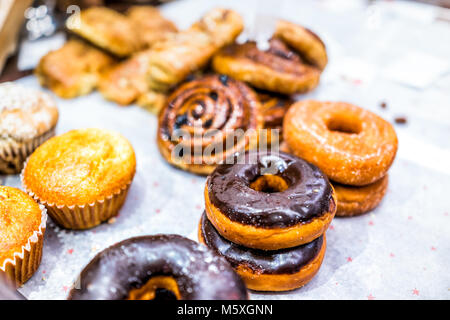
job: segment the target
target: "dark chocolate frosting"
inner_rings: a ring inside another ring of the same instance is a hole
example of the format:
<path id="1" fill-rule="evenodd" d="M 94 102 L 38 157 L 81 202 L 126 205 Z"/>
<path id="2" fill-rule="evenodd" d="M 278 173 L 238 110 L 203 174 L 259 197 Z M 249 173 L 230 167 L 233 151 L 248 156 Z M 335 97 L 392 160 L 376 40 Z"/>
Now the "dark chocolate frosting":
<path id="1" fill-rule="evenodd" d="M 283 228 L 293 226 L 300 223 L 306 223 L 330 211 L 330 206 L 334 205 L 332 201 L 332 189 L 327 177 L 315 166 L 295 156 L 281 152 L 277 153 L 269 152 L 259 154 L 255 151 L 246 152 L 237 164 L 232 164 L 228 161 L 218 166 L 207 180 L 208 194 L 211 203 L 231 220 L 242 224 L 265 228 Z M 285 190 L 280 192 L 269 193 L 253 190 L 249 184 L 265 173 L 273 173 L 286 181 L 289 187 Z M 276 168 L 274 172 L 266 172 L 270 168 Z M 231 162 L 236 163 L 236 158 Z"/>
<path id="2" fill-rule="evenodd" d="M 122 300 L 127 298 L 131 290 L 142 287 L 152 276 L 172 276 L 177 283 L 182 300 L 207 300 L 211 299 L 228 300 L 247 300 L 247 293 L 245 285 L 241 279 L 224 259 L 202 245 L 178 235 L 156 235 L 131 238 L 118 243 L 99 253 L 84 269 L 80 274 L 79 289 L 75 288 L 70 291 L 69 299 L 82 300 Z"/>
<path id="3" fill-rule="evenodd" d="M 291 274 L 299 272 L 301 268 L 309 263 L 318 256 L 323 245 L 323 235 L 309 243 L 291 248 L 273 251 L 267 251 L 247 248 L 232 242 L 222 237 L 207 218 L 205 212 L 202 217 L 201 226 L 201 233 L 206 245 L 220 255 L 226 258 L 231 265 L 235 268 L 241 265 L 248 267 L 255 273 L 270 274 Z"/>

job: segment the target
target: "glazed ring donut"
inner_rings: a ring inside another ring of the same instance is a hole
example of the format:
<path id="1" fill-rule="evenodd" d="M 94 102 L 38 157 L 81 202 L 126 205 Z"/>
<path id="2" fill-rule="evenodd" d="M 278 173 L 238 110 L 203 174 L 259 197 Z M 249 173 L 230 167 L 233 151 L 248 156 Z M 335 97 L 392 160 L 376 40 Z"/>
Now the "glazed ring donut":
<path id="1" fill-rule="evenodd" d="M 283 129 L 283 135 L 292 153 L 319 167 L 331 180 L 342 184 L 360 186 L 372 183 L 382 178 L 387 172 L 395 157 L 398 143 L 395 131 L 391 124 L 380 117 L 371 112 L 351 104 L 342 102 L 324 102 L 308 100 L 298 102 L 291 106 L 284 118 Z"/>
<path id="2" fill-rule="evenodd" d="M 310 242 L 324 233 L 334 216 L 336 209 L 336 201 L 334 191 L 327 178 L 318 168 L 295 156 L 283 153 L 268 153 L 246 152 L 241 159 L 235 159 L 236 164 L 220 164 L 207 179 L 205 190 L 205 207 L 208 218 L 222 236 L 233 242 L 251 248 L 265 250 L 274 250 L 293 247 Z"/>
<path id="3" fill-rule="evenodd" d="M 344 185 L 337 183 L 332 183 L 335 190 L 338 202 L 336 216 L 351 216 L 363 214 L 375 208 L 381 201 L 386 193 L 388 185 L 388 175 L 385 175 L 383 178 L 371 184 L 365 186 L 359 187 Z"/>
<path id="4" fill-rule="evenodd" d="M 226 258 L 232 266 L 245 282 L 249 289 L 260 291 L 286 291 L 295 289 L 304 285 L 310 281 L 318 271 L 322 263 L 326 249 L 326 241 L 325 234 L 306 244 L 291 248 L 274 251 L 267 251 L 255 249 L 250 249 L 236 244 L 223 238 L 205 216 L 207 215 L 203 213 L 199 228 L 199 240 L 218 254 Z"/>
<path id="5" fill-rule="evenodd" d="M 318 85 L 321 72 L 317 67 L 305 64 L 299 54 L 289 49 L 284 42 L 277 38 L 270 39 L 270 48 L 265 51 L 259 50 L 255 42 L 249 42 L 242 44 L 233 44 L 226 47 L 214 56 L 212 66 L 216 72 L 228 75 L 236 79 L 249 83 L 253 86 L 260 89 L 286 94 L 290 94 L 306 92 L 313 89 Z"/>
<path id="6" fill-rule="evenodd" d="M 168 99 L 166 106 L 160 114 L 157 138 L 159 150 L 165 159 L 174 166 L 199 174 L 207 175 L 213 171 L 216 165 L 237 152 L 241 152 L 251 148 L 257 144 L 258 131 L 262 126 L 262 118 L 259 113 L 259 104 L 256 94 L 245 84 L 222 75 L 209 75 L 188 82 L 182 85 L 172 93 Z M 239 132 L 244 134 L 234 141 L 226 138 Z M 226 144 L 231 140 L 232 144 Z"/>
<path id="7" fill-rule="evenodd" d="M 248 298 L 245 284 L 224 259 L 198 243 L 178 235 L 156 235 L 131 238 L 118 243 L 99 253 L 84 269 L 80 275 L 79 288 L 73 288 L 69 295 L 69 299 L 76 300 L 152 300 L 158 296 L 158 288 L 171 292 L 177 299 L 186 300 L 244 300 Z"/>

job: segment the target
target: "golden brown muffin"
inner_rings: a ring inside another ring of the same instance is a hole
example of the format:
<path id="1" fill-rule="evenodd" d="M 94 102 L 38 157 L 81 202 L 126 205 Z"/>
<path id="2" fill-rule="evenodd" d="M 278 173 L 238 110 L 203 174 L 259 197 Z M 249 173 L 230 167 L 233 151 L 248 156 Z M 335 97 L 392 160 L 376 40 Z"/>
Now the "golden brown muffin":
<path id="1" fill-rule="evenodd" d="M 87 94 L 97 87 L 100 73 L 114 63 L 114 59 L 103 52 L 79 40 L 69 40 L 60 49 L 50 52 L 43 57 L 35 70 L 35 74 L 42 85 L 51 89 L 54 93 L 63 98 L 72 98 L 78 96 Z"/>
<path id="2" fill-rule="evenodd" d="M 28 280 L 38 268 L 41 260 L 43 241 L 45 230 L 47 215 L 44 207 L 39 205 L 29 196 L 24 192 L 18 189 L 4 186 L 0 186 L 0 272 L 4 272 L 11 279 L 15 280 L 18 285 L 22 284 Z"/>
<path id="3" fill-rule="evenodd" d="M 82 129 L 70 131 L 47 141 L 31 155 L 22 174 L 22 182 L 26 191 L 38 201 L 46 206 L 52 218 L 59 224 L 66 228 L 77 229 L 85 229 L 95 226 L 117 214 L 125 200 L 128 189 L 133 179 L 136 168 L 135 153 L 130 143 L 120 134 L 108 130 L 96 129 Z"/>
<path id="4" fill-rule="evenodd" d="M 19 173 L 23 169 L 23 164 L 27 157 L 42 143 L 54 135 L 55 129 L 58 119 L 58 110 L 52 98 L 48 95 L 40 91 L 25 87 L 12 83 L 2 83 L 0 89 L 0 173 L 13 174 Z"/>
<path id="5" fill-rule="evenodd" d="M 172 37 L 178 30 L 173 22 L 163 17 L 157 8 L 150 6 L 133 6 L 125 13 L 134 25 L 141 43 L 141 48 L 149 48 L 159 41 Z"/>
<path id="6" fill-rule="evenodd" d="M 284 42 L 301 54 L 302 57 L 309 63 L 317 67 L 321 70 L 323 70 L 327 64 L 328 60 L 325 44 L 323 42 L 317 35 L 308 29 L 296 24 L 283 20 L 279 20 L 276 26 L 276 30 L 274 36 L 279 38 Z"/>
<path id="7" fill-rule="evenodd" d="M 231 10 L 221 9 L 215 9 L 209 12 L 187 30 L 179 33 L 168 40 L 156 43 L 152 48 L 152 53 L 150 61 L 150 66 L 147 75 L 150 88 L 159 91 L 166 91 L 172 86 L 178 83 L 191 73 L 205 66 L 212 56 L 222 47 L 234 41 L 243 29 L 243 20 L 237 13 Z"/>
<path id="8" fill-rule="evenodd" d="M 67 19 L 66 25 L 69 30 L 74 33 L 91 42 L 95 45 L 119 57 L 126 57 L 141 49 L 140 39 L 133 23 L 124 15 L 106 7 L 92 7 L 83 11 L 79 15 L 73 15 Z"/>

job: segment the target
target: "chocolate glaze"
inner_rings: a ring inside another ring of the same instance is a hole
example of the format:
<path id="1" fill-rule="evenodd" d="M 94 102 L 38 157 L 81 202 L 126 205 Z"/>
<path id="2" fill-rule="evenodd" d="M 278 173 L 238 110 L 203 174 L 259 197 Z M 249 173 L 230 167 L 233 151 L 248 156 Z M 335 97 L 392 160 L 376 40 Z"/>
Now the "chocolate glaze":
<path id="1" fill-rule="evenodd" d="M 315 166 L 297 157 L 282 152 L 276 153 L 269 152 L 260 154 L 254 151 L 245 153 L 238 164 L 222 164 L 217 167 L 207 180 L 208 193 L 210 202 L 231 220 L 242 224 L 265 228 L 285 228 L 301 223 L 306 223 L 330 211 L 331 206 L 335 205 L 332 198 L 332 189 L 327 177 Z M 290 187 L 282 192 L 268 193 L 252 190 L 249 185 L 264 173 L 269 166 L 278 168 L 273 172 L 265 172 L 275 174 L 284 179 Z M 277 164 L 274 167 L 271 163 Z"/>
<path id="2" fill-rule="evenodd" d="M 310 263 L 313 259 L 317 257 L 321 250 L 323 245 L 323 235 L 309 243 L 291 248 L 273 251 L 267 251 L 247 248 L 236 244 L 222 237 L 207 218 L 204 212 L 201 222 L 201 231 L 203 239 L 206 245 L 220 255 L 226 258 L 233 268 L 240 266 L 245 266 L 249 268 L 254 272 L 260 274 L 293 274 L 299 272 L 301 268 Z"/>
<path id="3" fill-rule="evenodd" d="M 83 270 L 80 275 L 80 289 L 73 288 L 69 295 L 69 299 L 80 300 L 122 300 L 127 298 L 131 290 L 142 287 L 151 277 L 163 275 L 172 277 L 176 280 L 182 300 L 235 299 L 247 299 L 247 293 L 245 285 L 238 275 L 234 272 L 226 260 L 196 242 L 177 235 L 156 235 L 131 238 L 118 243 L 99 253 Z"/>

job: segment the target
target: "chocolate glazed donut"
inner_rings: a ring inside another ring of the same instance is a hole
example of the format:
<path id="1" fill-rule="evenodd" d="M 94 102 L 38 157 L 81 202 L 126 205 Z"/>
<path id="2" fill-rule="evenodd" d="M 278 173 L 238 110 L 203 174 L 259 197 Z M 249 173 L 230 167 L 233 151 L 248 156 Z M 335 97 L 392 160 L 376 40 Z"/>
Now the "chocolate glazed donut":
<path id="1" fill-rule="evenodd" d="M 262 117 L 258 114 L 259 104 L 256 94 L 245 84 L 222 75 L 209 75 L 183 84 L 171 94 L 165 108 L 160 114 L 157 140 L 160 152 L 168 162 L 182 169 L 196 173 L 206 175 L 212 172 L 217 164 L 236 152 L 242 152 L 256 145 L 258 131 L 262 126 Z M 236 139 L 226 139 L 232 135 L 236 135 Z"/>
<path id="2" fill-rule="evenodd" d="M 222 237 L 209 221 L 204 213 L 200 222 L 199 231 L 199 240 L 218 254 L 226 258 L 239 275 L 244 279 L 248 288 L 253 290 L 264 291 L 283 291 L 292 290 L 301 287 L 311 280 L 318 271 L 323 260 L 326 248 L 325 234 L 306 244 L 291 248 L 272 251 L 267 251 L 247 248 L 236 244 Z"/>
<path id="3" fill-rule="evenodd" d="M 257 88 L 285 94 L 291 94 L 307 92 L 315 88 L 319 82 L 321 70 L 315 66 L 309 65 L 302 59 L 299 53 L 292 50 L 279 38 L 275 37 L 269 40 L 270 46 L 268 50 L 264 51 L 259 50 L 255 42 L 250 41 L 243 44 L 233 44 L 221 50 L 213 59 L 213 66 L 214 70 L 220 73 L 226 74 L 236 79 L 247 82 Z"/>
<path id="4" fill-rule="evenodd" d="M 172 293 L 176 298 L 184 300 L 208 300 L 212 299 L 227 300 L 244 300 L 248 298 L 246 288 L 243 282 L 224 259 L 196 242 L 177 235 L 156 235 L 131 238 L 118 243 L 101 252 L 85 267 L 80 276 L 80 289 L 73 288 L 69 295 L 69 299 L 78 300 L 122 300 L 126 299 L 143 300 L 155 299 L 157 289 L 164 289 Z"/>
<path id="5" fill-rule="evenodd" d="M 317 167 L 297 157 L 284 153 L 266 153 L 248 152 L 235 164 L 220 164 L 207 179 L 205 190 L 205 205 L 208 218 L 222 236 L 233 242 L 247 247 L 265 250 L 273 250 L 292 247 L 310 242 L 324 233 L 336 213 L 336 200 L 334 191 L 327 178 Z"/>

